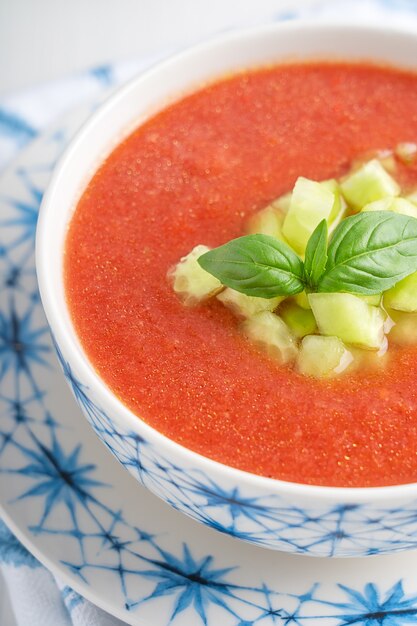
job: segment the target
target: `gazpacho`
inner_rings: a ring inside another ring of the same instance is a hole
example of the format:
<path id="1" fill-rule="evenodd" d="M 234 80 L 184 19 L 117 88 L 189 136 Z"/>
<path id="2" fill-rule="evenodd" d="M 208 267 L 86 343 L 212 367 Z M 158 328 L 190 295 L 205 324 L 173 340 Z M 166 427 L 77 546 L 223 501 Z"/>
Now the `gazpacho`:
<path id="1" fill-rule="evenodd" d="M 66 245 L 64 275 L 67 298 L 75 329 L 91 364 L 117 397 L 138 416 L 172 440 L 219 462 L 261 475 L 299 483 L 362 487 L 417 482 L 417 181 L 417 74 L 366 63 L 316 63 L 282 65 L 239 73 L 187 95 L 146 122 L 119 145 L 97 171 L 84 192 L 70 222 Z"/>

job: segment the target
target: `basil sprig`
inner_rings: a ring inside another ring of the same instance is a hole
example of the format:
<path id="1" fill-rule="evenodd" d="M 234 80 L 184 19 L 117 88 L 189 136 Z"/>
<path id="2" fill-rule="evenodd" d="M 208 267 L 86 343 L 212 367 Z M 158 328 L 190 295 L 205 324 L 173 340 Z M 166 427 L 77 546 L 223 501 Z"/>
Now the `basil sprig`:
<path id="1" fill-rule="evenodd" d="M 408 216 L 387 211 L 362 212 L 344 219 L 336 228 L 327 248 L 327 225 L 324 219 L 312 234 L 307 244 L 304 262 L 287 244 L 273 237 L 259 234 L 240 237 L 202 255 L 198 260 L 201 267 L 220 280 L 223 284 L 249 296 L 270 298 L 280 295 L 290 296 L 302 291 L 337 292 L 371 295 L 385 291 L 410 274 L 417 271 L 417 219 Z"/>

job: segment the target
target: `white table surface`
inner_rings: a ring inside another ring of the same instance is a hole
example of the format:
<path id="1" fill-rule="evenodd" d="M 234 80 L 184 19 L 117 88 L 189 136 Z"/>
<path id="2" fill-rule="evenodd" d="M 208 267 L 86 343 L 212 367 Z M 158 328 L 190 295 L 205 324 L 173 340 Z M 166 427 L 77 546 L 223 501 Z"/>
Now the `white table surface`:
<path id="1" fill-rule="evenodd" d="M 0 0 L 0 94 L 23 88 L 98 64 L 119 60 L 154 55 L 158 50 L 187 45 L 206 38 L 214 33 L 232 26 L 262 23 L 273 14 L 299 6 L 312 5 L 318 0 L 70 0 Z"/>

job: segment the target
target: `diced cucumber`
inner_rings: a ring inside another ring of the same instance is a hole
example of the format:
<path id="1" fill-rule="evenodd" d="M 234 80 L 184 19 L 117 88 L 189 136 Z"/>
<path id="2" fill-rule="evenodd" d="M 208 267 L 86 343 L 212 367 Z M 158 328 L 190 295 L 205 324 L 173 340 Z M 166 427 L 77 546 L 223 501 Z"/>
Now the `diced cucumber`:
<path id="1" fill-rule="evenodd" d="M 391 330 L 395 323 L 391 317 L 387 312 L 387 309 L 384 308 L 384 310 L 386 314 L 386 319 L 384 323 L 384 333 L 387 335 Z"/>
<path id="2" fill-rule="evenodd" d="M 249 219 L 246 230 L 248 234 L 262 234 L 272 236 L 283 241 L 286 241 L 282 233 L 282 227 L 284 219 L 284 215 L 277 209 L 274 206 L 270 205 L 258 212 Z"/>
<path id="3" fill-rule="evenodd" d="M 330 190 L 335 196 L 335 200 L 332 211 L 328 219 L 328 231 L 329 235 L 333 232 L 337 225 L 338 225 L 345 215 L 346 210 L 347 206 L 341 192 L 340 186 L 336 179 L 330 179 L 322 182 L 321 181 L 321 185 Z"/>
<path id="4" fill-rule="evenodd" d="M 216 294 L 223 289 L 221 282 L 216 278 L 206 271 L 198 264 L 197 259 L 203 254 L 211 249 L 204 245 L 198 245 L 187 255 L 182 257 L 180 261 L 168 274 L 173 283 L 173 289 L 185 305 L 190 306 L 194 305 Z"/>
<path id="5" fill-rule="evenodd" d="M 385 368 L 388 364 L 388 339 L 385 337 L 384 343 L 378 351 L 359 348 L 353 346 L 349 346 L 349 350 L 352 354 L 353 358 L 353 362 L 351 365 L 350 370 L 380 370 Z"/>
<path id="6" fill-rule="evenodd" d="M 313 334 L 316 330 L 316 322 L 311 309 L 306 309 L 299 306 L 293 301 L 287 300 L 280 308 L 278 312 L 280 316 L 297 338 L 301 338 L 307 335 Z"/>
<path id="7" fill-rule="evenodd" d="M 289 192 L 285 194 L 276 199 L 272 202 L 271 201 L 271 206 L 279 211 L 283 214 L 286 214 L 288 211 L 290 206 L 292 194 L 292 192 Z"/>
<path id="8" fill-rule="evenodd" d="M 324 184 L 301 177 L 297 179 L 293 190 L 289 209 L 284 221 L 282 230 L 283 234 L 289 243 L 299 254 L 303 254 L 307 243 L 312 233 L 320 222 L 325 219 L 330 221 L 333 215 L 337 214 L 340 209 L 340 198 Z"/>
<path id="9" fill-rule="evenodd" d="M 302 341 L 297 360 L 297 368 L 300 373 L 319 378 L 327 377 L 336 375 L 344 371 L 353 362 L 353 356 L 338 337 L 332 336 L 307 335 Z"/>
<path id="10" fill-rule="evenodd" d="M 304 290 L 293 297 L 293 298 L 296 303 L 297 304 L 304 309 L 311 309 L 310 303 L 309 303 L 307 294 Z"/>
<path id="11" fill-rule="evenodd" d="M 415 159 L 417 155 L 417 145 L 412 142 L 402 142 L 397 145 L 395 149 L 395 153 L 399 160 L 406 165 L 411 164 Z"/>
<path id="12" fill-rule="evenodd" d="M 386 198 L 372 202 L 368 204 L 363 207 L 362 211 L 366 212 L 371 211 L 389 211 L 417 218 L 417 206 L 410 201 L 404 198 L 400 197 L 394 198 Z"/>
<path id="13" fill-rule="evenodd" d="M 336 179 L 328 179 L 319 183 L 322 187 L 328 190 L 333 193 L 335 197 L 333 206 L 331 212 L 329 216 L 329 223 L 333 222 L 333 220 L 337 218 L 340 212 L 342 198 L 341 193 L 340 187 Z"/>
<path id="14" fill-rule="evenodd" d="M 388 309 L 389 315 L 393 322 L 393 325 L 388 336 L 390 343 L 394 343 L 398 345 L 413 345 L 417 344 L 417 313 L 408 313 L 391 309 Z"/>
<path id="15" fill-rule="evenodd" d="M 362 166 L 361 168 L 347 176 L 341 184 L 342 194 L 349 205 L 356 210 L 360 210 L 366 205 L 376 200 L 388 197 L 398 196 L 401 190 L 398 184 L 388 173 L 377 159 L 373 159 Z"/>
<path id="16" fill-rule="evenodd" d="M 363 154 L 358 158 L 354 159 L 351 164 L 351 172 L 356 171 L 366 163 L 373 159 L 377 159 L 387 172 L 391 174 L 395 174 L 397 170 L 397 162 L 395 157 L 393 151 L 388 149 L 382 150 L 375 150 L 369 151 Z"/>
<path id="17" fill-rule="evenodd" d="M 412 202 L 404 198 L 395 198 L 392 204 L 391 211 L 412 217 L 417 218 L 417 209 L 416 205 Z"/>
<path id="18" fill-rule="evenodd" d="M 393 287 L 384 293 L 384 306 L 397 310 L 408 312 L 417 312 L 417 272 L 415 272 L 400 281 Z"/>
<path id="19" fill-rule="evenodd" d="M 247 318 L 263 311 L 274 311 L 285 298 L 285 296 L 278 296 L 270 299 L 250 296 L 239 292 L 230 288 L 225 288 L 217 297 L 226 307 L 230 309 L 238 316 Z"/>
<path id="20" fill-rule="evenodd" d="M 244 333 L 248 339 L 262 347 L 268 354 L 282 363 L 287 363 L 295 360 L 298 352 L 295 338 L 287 326 L 282 319 L 273 313 L 264 311 L 244 321 L 242 327 Z"/>
<path id="21" fill-rule="evenodd" d="M 378 200 L 374 201 L 367 204 L 361 209 L 362 212 L 375 211 L 390 211 L 391 209 L 394 198 L 392 197 L 388 197 Z"/>
<path id="22" fill-rule="evenodd" d="M 369 295 L 369 296 L 364 295 L 360 295 L 356 296 L 361 299 L 366 303 L 373 306 L 380 306 L 382 299 L 382 294 L 377 294 L 373 295 Z"/>
<path id="23" fill-rule="evenodd" d="M 384 337 L 384 324 L 386 316 L 382 309 L 368 304 L 355 295 L 344 293 L 315 293 L 308 296 L 319 330 L 322 335 L 339 337 L 343 342 L 369 349 L 378 349 L 383 345 Z"/>

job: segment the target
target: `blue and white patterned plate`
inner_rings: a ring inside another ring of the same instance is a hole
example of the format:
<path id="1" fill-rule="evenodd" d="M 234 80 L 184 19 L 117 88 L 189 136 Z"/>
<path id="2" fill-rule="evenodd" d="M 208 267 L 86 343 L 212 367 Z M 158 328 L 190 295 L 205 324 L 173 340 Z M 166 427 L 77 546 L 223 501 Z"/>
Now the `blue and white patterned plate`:
<path id="1" fill-rule="evenodd" d="M 282 554 L 245 544 L 212 531 L 176 512 L 139 485 L 99 442 L 74 402 L 56 360 L 39 299 L 34 264 L 34 237 L 39 203 L 57 157 L 85 114 L 86 110 L 67 116 L 63 122 L 36 140 L 0 178 L 0 512 L 17 536 L 43 563 L 85 597 L 130 624 L 145 626 L 273 626 L 286 624 L 332 626 L 352 624 L 395 626 L 417 621 L 417 552 L 361 560 L 320 559 Z M 228 504 L 231 517 L 238 519 L 241 510 L 232 498 Z M 320 541 L 335 541 L 334 529 L 326 536 L 320 535 Z"/>

